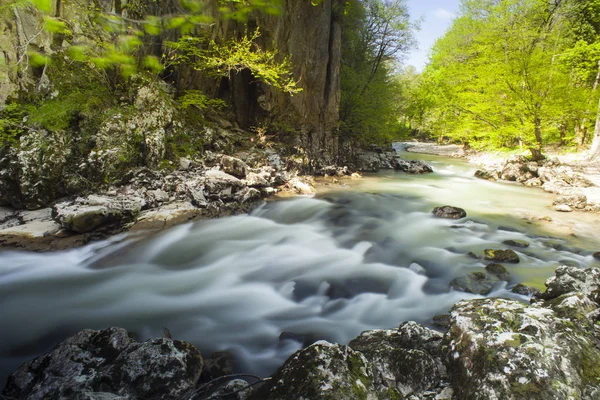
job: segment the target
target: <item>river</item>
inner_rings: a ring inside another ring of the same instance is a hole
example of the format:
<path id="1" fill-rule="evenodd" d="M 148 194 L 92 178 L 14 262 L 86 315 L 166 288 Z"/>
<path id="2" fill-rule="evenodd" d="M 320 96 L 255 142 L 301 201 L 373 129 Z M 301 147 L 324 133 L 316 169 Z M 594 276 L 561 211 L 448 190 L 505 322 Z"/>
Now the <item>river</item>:
<path id="1" fill-rule="evenodd" d="M 274 371 L 288 356 L 302 346 L 295 338 L 306 340 L 321 339 L 346 343 L 366 329 L 394 327 L 406 319 L 429 324 L 433 315 L 446 312 L 460 299 L 478 297 L 449 289 L 452 278 L 483 268 L 484 261 L 467 256 L 468 251 L 481 256 L 484 249 L 504 249 L 503 240 L 525 240 L 531 244 L 527 249 L 516 249 L 522 262 L 507 266 L 512 276 L 511 282 L 498 285 L 490 295 L 526 299 L 509 291 L 518 281 L 540 286 L 559 264 L 567 262 L 583 267 L 600 266 L 591 254 L 600 249 L 597 214 L 572 213 L 564 215 L 550 210 L 551 196 L 538 189 L 473 179 L 474 167 L 460 160 L 403 153 L 408 158 L 424 158 L 434 166 L 434 174 L 414 176 L 392 171 L 371 174 L 342 186 L 321 186 L 319 195 L 268 202 L 248 215 L 185 224 L 149 237 L 123 235 L 77 249 L 43 254 L 20 252 L 0 252 L 0 383 L 21 363 L 50 349 L 54 344 L 81 329 L 121 326 L 136 334 L 139 340 L 161 335 L 167 326 L 174 338 L 192 342 L 207 356 L 220 349 L 234 353 L 238 370 L 266 375 Z M 464 208 L 469 216 L 457 221 L 434 218 L 430 210 L 445 203 Z"/>

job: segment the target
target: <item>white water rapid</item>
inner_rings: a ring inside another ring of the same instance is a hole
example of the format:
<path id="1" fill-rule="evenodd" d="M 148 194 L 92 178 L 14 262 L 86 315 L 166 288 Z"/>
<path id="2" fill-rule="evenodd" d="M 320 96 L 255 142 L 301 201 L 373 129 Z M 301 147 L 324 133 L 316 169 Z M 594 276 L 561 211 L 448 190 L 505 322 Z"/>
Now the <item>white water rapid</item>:
<path id="1" fill-rule="evenodd" d="M 406 319 L 429 323 L 434 315 L 447 312 L 456 301 L 477 296 L 449 289 L 452 278 L 484 267 L 484 261 L 468 257 L 467 251 L 481 256 L 485 248 L 504 249 L 503 240 L 526 240 L 531 246 L 516 250 L 522 261 L 514 265 L 506 264 L 513 281 L 497 286 L 490 295 L 521 298 L 508 290 L 520 281 L 540 283 L 561 263 L 572 263 L 584 267 L 600 265 L 590 254 L 600 249 L 597 236 L 598 216 L 593 214 L 560 215 L 550 210 L 551 197 L 540 190 L 473 179 L 473 168 L 462 162 L 429 156 L 436 173 L 417 177 L 391 171 L 368 176 L 347 188 L 323 191 L 315 198 L 303 197 L 267 203 L 249 215 L 185 224 L 146 238 L 122 236 L 74 250 L 42 254 L 19 252 L 0 252 L 0 385 L 21 362 L 33 358 L 80 329 L 120 326 L 136 333 L 139 340 L 162 335 L 162 327 L 168 327 L 174 338 L 193 342 L 207 356 L 218 350 L 229 350 L 235 355 L 237 370 L 269 375 L 293 352 L 301 347 L 299 340 L 325 339 L 345 344 L 366 329 L 394 327 Z M 434 218 L 431 213 L 433 207 L 448 204 L 464 208 L 469 216 L 457 221 Z M 552 217 L 555 222 L 531 222 L 535 215 Z"/>

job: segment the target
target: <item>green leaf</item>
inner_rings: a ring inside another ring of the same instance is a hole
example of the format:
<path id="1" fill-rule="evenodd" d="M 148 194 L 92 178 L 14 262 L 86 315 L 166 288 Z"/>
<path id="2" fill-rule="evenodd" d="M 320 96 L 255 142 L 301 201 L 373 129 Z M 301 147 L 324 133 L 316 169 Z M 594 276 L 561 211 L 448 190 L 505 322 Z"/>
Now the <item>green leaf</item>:
<path id="1" fill-rule="evenodd" d="M 146 56 L 143 61 L 143 66 L 148 69 L 152 72 L 157 74 L 161 73 L 164 69 L 164 66 L 163 66 L 158 58 L 154 56 Z"/>
<path id="2" fill-rule="evenodd" d="M 28 53 L 30 66 L 31 65 L 34 67 L 41 67 L 50 64 L 51 60 L 51 58 L 50 57 L 37 52 L 30 51 Z"/>
<path id="3" fill-rule="evenodd" d="M 68 28 L 67 24 L 63 21 L 61 21 L 56 18 L 48 16 L 43 16 L 44 20 L 46 24 L 45 27 L 46 31 L 50 33 L 69 33 L 70 31 Z"/>
<path id="4" fill-rule="evenodd" d="M 49 14 L 52 12 L 52 0 L 29 0 L 37 9 L 44 13 Z"/>

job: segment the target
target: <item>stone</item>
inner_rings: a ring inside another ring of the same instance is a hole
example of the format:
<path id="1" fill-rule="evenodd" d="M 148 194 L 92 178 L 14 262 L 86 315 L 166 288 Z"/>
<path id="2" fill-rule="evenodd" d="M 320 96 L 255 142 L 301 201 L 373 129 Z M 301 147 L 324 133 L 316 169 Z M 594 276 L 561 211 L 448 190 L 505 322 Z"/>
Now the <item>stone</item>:
<path id="1" fill-rule="evenodd" d="M 482 299 L 462 301 L 456 304 L 451 311 L 451 325 L 442 345 L 447 351 L 446 359 L 455 398 L 474 400 L 566 399 L 579 398 L 592 399 L 589 394 L 598 388 L 598 378 L 600 371 L 600 350 L 594 337 L 593 321 L 585 315 L 598 307 L 580 293 L 558 298 L 555 304 L 539 304 L 527 305 L 515 300 L 499 299 Z"/>
<path id="2" fill-rule="evenodd" d="M 440 314 L 442 315 L 437 315 L 432 318 L 433 325 L 441 329 L 446 330 L 449 328 L 451 320 L 450 319 L 450 315 L 448 314 Z"/>
<path id="3" fill-rule="evenodd" d="M 545 283 L 547 290 L 535 297 L 546 300 L 555 299 L 566 294 L 577 292 L 583 293 L 584 295 L 589 297 L 600 304 L 600 270 L 595 268 L 582 269 L 570 266 L 561 266 L 556 269 L 555 276 L 548 279 Z"/>
<path id="4" fill-rule="evenodd" d="M 450 282 L 450 286 L 456 290 L 469 293 L 484 295 L 489 294 L 492 290 L 501 280 L 493 275 L 489 275 L 483 272 L 471 272 L 469 274 L 455 278 Z"/>
<path id="5" fill-rule="evenodd" d="M 349 347 L 362 353 L 374 367 L 374 384 L 380 391 L 384 392 L 386 388 L 395 388 L 404 396 L 429 390 L 436 388 L 446 374 L 446 370 L 439 357 L 438 346 L 442 339 L 442 335 L 414 322 L 405 322 L 396 330 L 376 330 L 364 332 L 358 337 L 350 342 Z"/>
<path id="6" fill-rule="evenodd" d="M 412 160 L 408 161 L 395 157 L 392 163 L 394 169 L 413 174 L 421 174 L 434 172 L 431 166 L 422 160 Z"/>
<path id="7" fill-rule="evenodd" d="M 212 354 L 210 358 L 204 358 L 204 366 L 201 378 L 201 382 L 208 382 L 216 378 L 224 376 L 233 374 L 233 364 L 234 358 L 231 352 L 224 351 L 220 351 Z"/>
<path id="8" fill-rule="evenodd" d="M 237 158 L 226 155 L 222 157 L 221 162 L 222 170 L 226 173 L 242 179 L 246 177 L 246 175 L 248 168 L 247 164 L 241 160 Z"/>
<path id="9" fill-rule="evenodd" d="M 530 246 L 530 243 L 526 241 L 522 240 L 505 240 L 501 243 L 503 244 L 514 247 L 519 248 L 526 248 Z"/>
<path id="10" fill-rule="evenodd" d="M 475 177 L 480 179 L 489 180 L 494 180 L 498 179 L 494 176 L 494 174 L 488 171 L 482 170 L 476 170 L 474 174 Z"/>
<path id="11" fill-rule="evenodd" d="M 380 397 L 375 385 L 375 379 L 372 367 L 363 354 L 343 345 L 319 341 L 291 356 L 277 371 L 266 384 L 260 387 L 250 396 L 249 400 L 289 400 L 293 399 L 314 400 L 376 400 Z M 399 393 L 393 389 L 388 390 L 397 398 L 401 398 Z"/>
<path id="12" fill-rule="evenodd" d="M 132 221 L 137 216 L 141 209 L 141 200 L 139 199 L 124 197 L 112 197 L 93 195 L 85 197 L 80 197 L 71 202 L 64 202 L 56 204 L 52 209 L 52 218 L 64 228 L 80 233 L 90 232 L 99 228 L 111 227 Z"/>
<path id="13" fill-rule="evenodd" d="M 600 252 L 596 252 L 594 253 L 593 254 L 593 258 L 597 259 L 595 260 L 600 260 Z"/>
<path id="14" fill-rule="evenodd" d="M 127 331 L 121 328 L 110 328 L 102 331 L 84 330 L 67 339 L 55 347 L 52 351 L 24 364 L 9 377 L 3 394 L 10 397 L 32 400 L 52 399 L 61 400 L 73 399 L 77 395 L 95 394 L 90 399 L 117 400 L 120 396 L 126 399 L 137 400 L 179 399 L 186 391 L 194 388 L 203 368 L 203 361 L 199 351 L 189 343 L 165 338 L 154 339 L 139 343 L 129 337 Z"/>
<path id="15" fill-rule="evenodd" d="M 270 177 L 268 173 L 262 173 L 262 174 L 251 172 L 247 172 L 245 179 L 245 184 L 250 187 L 259 188 L 265 188 L 270 185 L 269 180 Z"/>
<path id="16" fill-rule="evenodd" d="M 242 379 L 234 379 L 221 386 L 218 386 L 214 391 L 209 394 L 202 395 L 199 397 L 195 396 L 192 400 L 247 400 L 252 393 L 252 388 L 249 383 Z"/>
<path id="17" fill-rule="evenodd" d="M 510 280 L 510 274 L 504 266 L 500 264 L 492 263 L 493 264 L 488 264 L 485 268 L 486 271 L 490 274 L 494 276 L 503 281 L 509 282 Z"/>
<path id="18" fill-rule="evenodd" d="M 553 210 L 555 211 L 562 212 L 572 212 L 573 210 L 569 205 L 565 204 L 561 204 L 553 206 Z"/>
<path id="19" fill-rule="evenodd" d="M 289 181 L 287 184 L 293 190 L 298 194 L 303 195 L 309 195 L 314 193 L 314 189 L 308 184 L 296 177 Z"/>
<path id="20" fill-rule="evenodd" d="M 518 255 L 511 249 L 502 250 L 484 249 L 484 259 L 488 261 L 494 261 L 500 263 L 519 263 L 520 259 Z"/>
<path id="21" fill-rule="evenodd" d="M 179 160 L 179 169 L 185 171 L 186 171 L 190 168 L 191 164 L 191 160 L 188 159 L 184 157 L 180 157 Z"/>
<path id="22" fill-rule="evenodd" d="M 226 202 L 234 200 L 234 195 L 239 191 L 246 187 L 242 181 L 235 177 L 222 171 L 216 170 L 210 170 L 205 172 L 205 192 L 208 198 L 212 200 L 217 200 L 219 199 Z"/>
<path id="23" fill-rule="evenodd" d="M 460 219 L 465 217 L 468 215 L 464 209 L 447 205 L 445 206 L 437 207 L 431 212 L 436 216 L 441 218 L 452 219 Z"/>
<path id="24" fill-rule="evenodd" d="M 527 296 L 529 297 L 534 296 L 540 293 L 540 290 L 536 288 L 519 283 L 519 284 L 515 285 L 511 290 L 512 292 L 520 295 Z"/>
<path id="25" fill-rule="evenodd" d="M 580 193 L 572 193 L 568 194 L 560 194 L 556 196 L 552 204 L 556 206 L 561 205 L 566 205 L 572 208 L 579 209 L 584 209 L 587 204 L 587 197 Z"/>

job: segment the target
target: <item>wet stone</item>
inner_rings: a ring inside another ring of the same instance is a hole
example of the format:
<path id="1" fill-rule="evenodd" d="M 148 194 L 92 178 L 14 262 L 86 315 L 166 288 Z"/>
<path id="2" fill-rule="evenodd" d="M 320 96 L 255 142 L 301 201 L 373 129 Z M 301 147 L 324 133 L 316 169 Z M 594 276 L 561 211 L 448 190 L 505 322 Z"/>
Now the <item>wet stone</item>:
<path id="1" fill-rule="evenodd" d="M 539 289 L 526 285 L 520 283 L 516 285 L 510 290 L 514 293 L 525 296 L 529 296 L 530 297 L 536 295 L 540 293 Z"/>
<path id="2" fill-rule="evenodd" d="M 461 208 L 445 205 L 446 206 L 437 207 L 431 212 L 436 216 L 441 218 L 452 219 L 458 219 L 463 218 L 467 216 L 467 214 L 465 210 Z"/>
<path id="3" fill-rule="evenodd" d="M 502 242 L 502 243 L 509 246 L 520 248 L 526 248 L 530 246 L 529 242 L 522 240 L 506 240 Z"/>
<path id="4" fill-rule="evenodd" d="M 496 284 L 501 281 L 495 276 L 489 275 L 483 272 L 471 272 L 471 273 L 454 279 L 450 282 L 450 286 L 456 290 L 475 294 L 486 295 L 490 293 Z"/>
<path id="5" fill-rule="evenodd" d="M 484 259 L 488 261 L 495 261 L 500 263 L 504 262 L 505 263 L 519 263 L 520 261 L 519 257 L 514 251 L 510 249 L 504 250 L 500 250 L 486 249 L 484 252 Z"/>
<path id="6" fill-rule="evenodd" d="M 493 264 L 488 264 L 485 268 L 486 271 L 490 274 L 494 276 L 503 281 L 510 281 L 510 274 L 508 271 L 504 266 L 500 264 L 492 263 Z"/>

